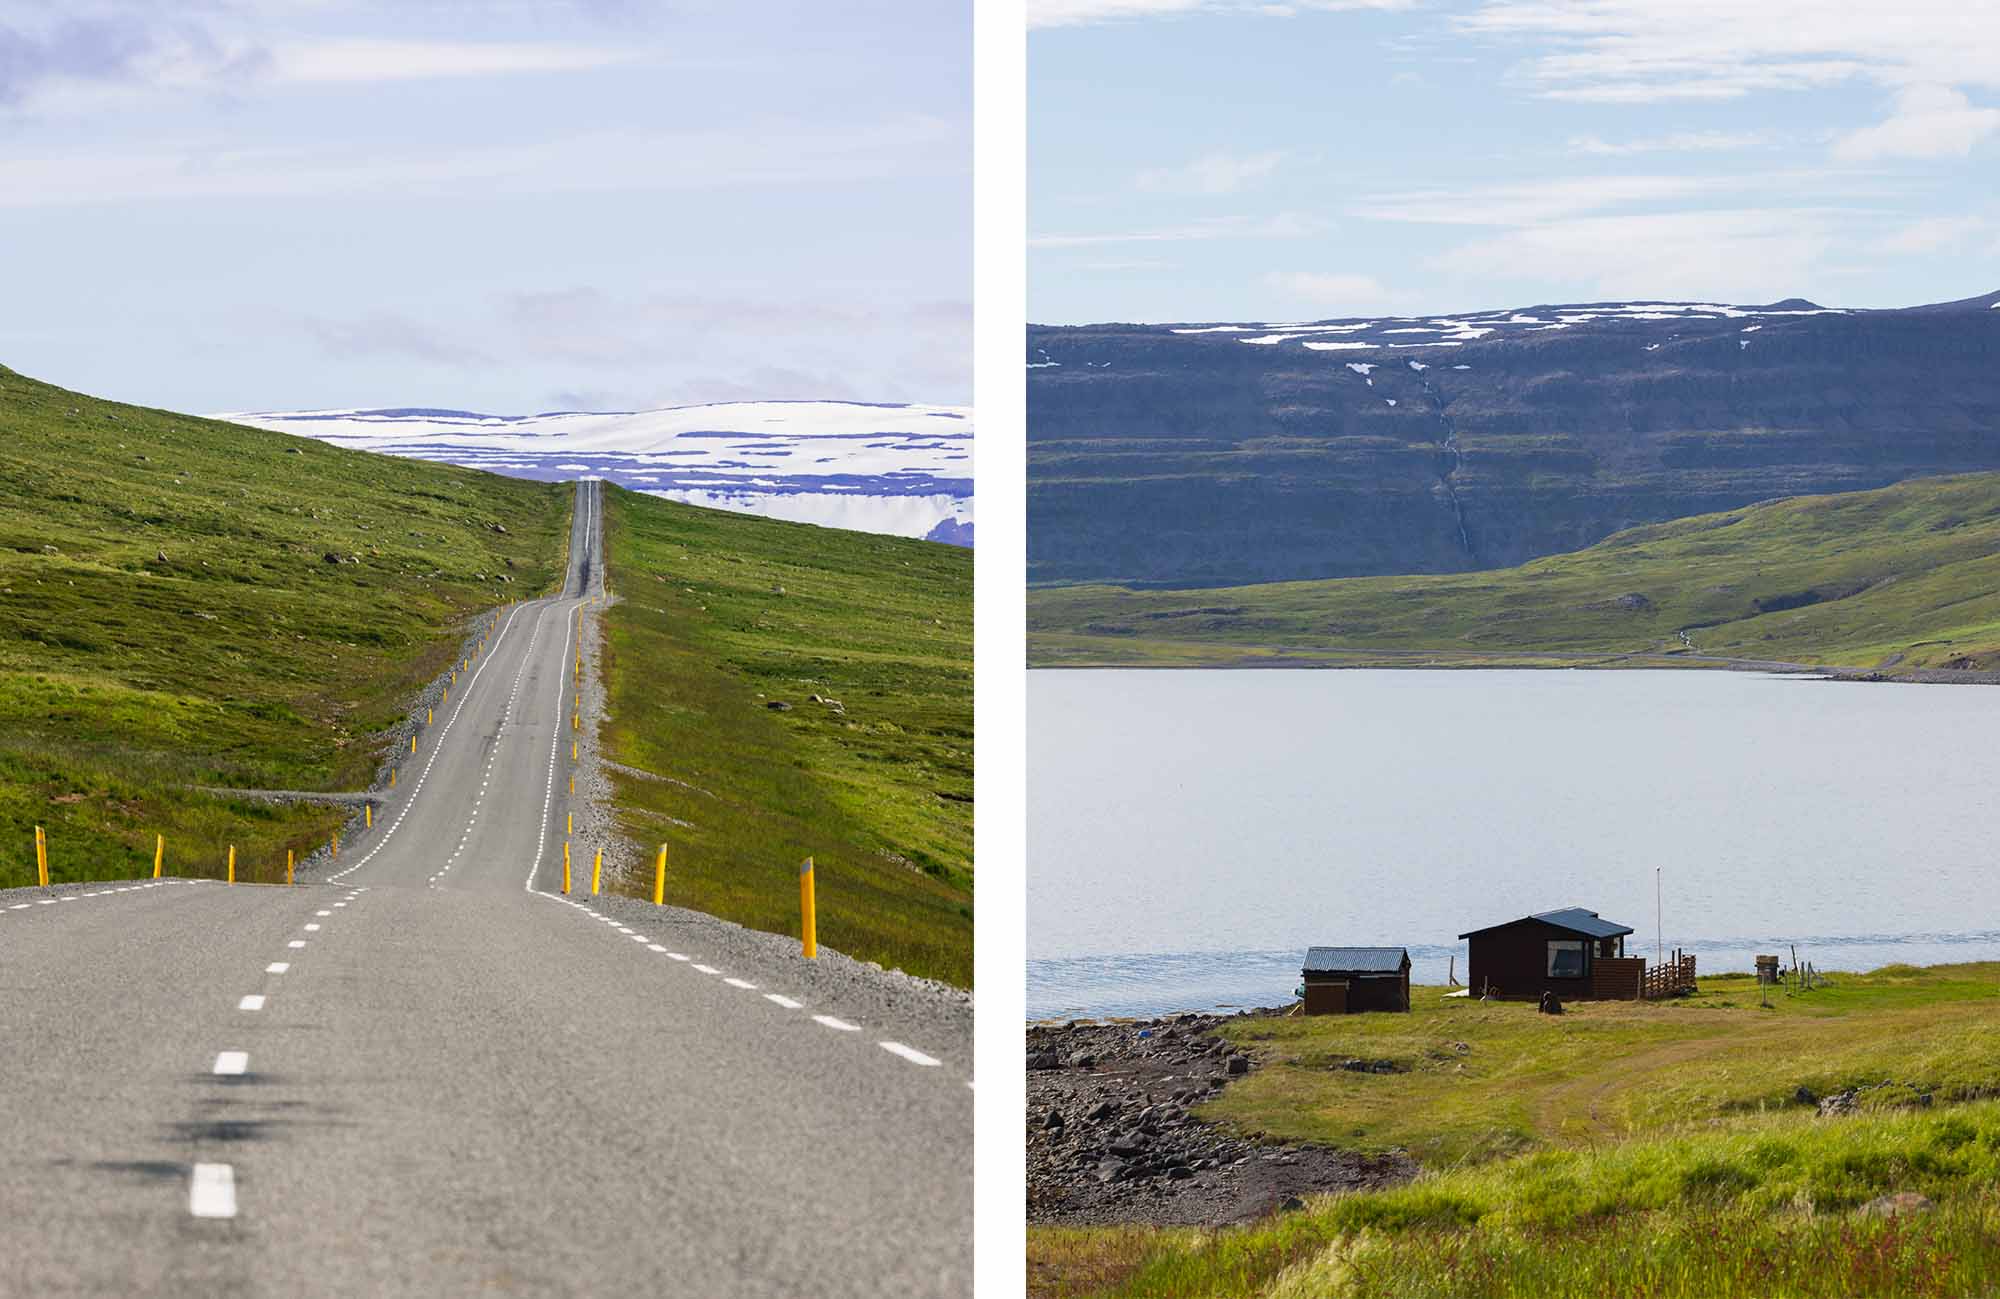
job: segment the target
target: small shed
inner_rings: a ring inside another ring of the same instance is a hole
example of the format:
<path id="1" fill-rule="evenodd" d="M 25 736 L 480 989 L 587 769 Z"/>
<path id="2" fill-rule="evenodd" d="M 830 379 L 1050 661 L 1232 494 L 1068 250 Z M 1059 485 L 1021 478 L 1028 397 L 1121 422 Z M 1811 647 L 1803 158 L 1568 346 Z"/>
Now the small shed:
<path id="1" fill-rule="evenodd" d="M 1634 930 L 1599 917 L 1598 913 L 1579 907 L 1569 907 L 1524 917 L 1458 935 L 1469 947 L 1468 976 L 1471 994 L 1537 1001 L 1546 991 L 1563 1000 L 1638 999 L 1643 993 L 1645 961 L 1624 956 L 1624 937 Z"/>
<path id="2" fill-rule="evenodd" d="M 1318 946 L 1308 949 L 1302 971 L 1304 1010 L 1306 1014 L 1332 1014 L 1368 1011 L 1408 1011 L 1410 959 L 1404 947 L 1344 947 Z"/>

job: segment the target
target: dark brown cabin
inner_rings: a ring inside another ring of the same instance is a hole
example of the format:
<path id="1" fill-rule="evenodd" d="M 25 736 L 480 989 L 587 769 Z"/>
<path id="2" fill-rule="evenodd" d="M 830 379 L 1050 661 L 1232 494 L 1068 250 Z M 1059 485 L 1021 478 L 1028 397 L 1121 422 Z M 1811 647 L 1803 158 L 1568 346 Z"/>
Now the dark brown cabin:
<path id="1" fill-rule="evenodd" d="M 1302 971 L 1304 1010 L 1306 1014 L 1332 1014 L 1368 1011 L 1409 1011 L 1409 986 L 1410 958 L 1403 947 L 1315 947 L 1308 950 Z"/>
<path id="2" fill-rule="evenodd" d="M 1545 991 L 1564 1001 L 1594 999 L 1636 999 L 1642 994 L 1645 960 L 1624 956 L 1624 937 L 1634 930 L 1602 919 L 1597 913 L 1577 906 L 1533 915 L 1459 935 L 1469 946 L 1468 979 L 1471 995 L 1538 1001 Z"/>

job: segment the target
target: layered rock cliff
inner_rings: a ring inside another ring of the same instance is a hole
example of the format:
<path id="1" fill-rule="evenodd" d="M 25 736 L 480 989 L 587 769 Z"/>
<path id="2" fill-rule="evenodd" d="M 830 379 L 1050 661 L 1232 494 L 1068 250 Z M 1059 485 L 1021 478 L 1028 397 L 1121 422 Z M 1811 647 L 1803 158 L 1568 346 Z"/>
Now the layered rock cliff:
<path id="1" fill-rule="evenodd" d="M 1922 308 L 1844 311 L 1795 300 L 1758 307 L 1658 302 L 1545 306 L 1432 318 L 1362 318 L 1279 325 L 1030 326 L 1028 337 L 1030 581 L 1192 586 L 1389 573 L 1447 573 L 1508 566 L 1592 544 L 1619 529 L 1783 496 L 1874 488 L 1920 475 L 2000 468 L 2000 293 Z"/>

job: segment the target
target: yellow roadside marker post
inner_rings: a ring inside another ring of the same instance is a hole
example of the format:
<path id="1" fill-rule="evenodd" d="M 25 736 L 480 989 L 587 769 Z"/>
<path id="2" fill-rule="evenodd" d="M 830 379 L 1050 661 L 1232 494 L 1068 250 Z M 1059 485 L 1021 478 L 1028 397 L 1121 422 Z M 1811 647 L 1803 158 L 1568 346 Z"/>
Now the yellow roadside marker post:
<path id="1" fill-rule="evenodd" d="M 802 945 L 804 958 L 816 959 L 816 930 L 814 876 L 813 858 L 807 857 L 800 869 L 800 884 L 802 915 Z"/>
<path id="2" fill-rule="evenodd" d="M 410 750 L 413 755 L 417 752 L 417 737 L 413 734 L 410 739 Z"/>
<path id="3" fill-rule="evenodd" d="M 163 835 L 156 835 L 156 851 L 152 878 L 157 879 L 161 878 L 163 865 L 164 843 Z"/>
<path id="4" fill-rule="evenodd" d="M 390 777 L 389 787 L 392 789 L 395 788 L 397 781 L 397 770 L 392 767 Z"/>
<path id="5" fill-rule="evenodd" d="M 364 803 L 364 824 L 365 828 L 372 828 L 372 804 L 368 803 Z"/>
<path id="6" fill-rule="evenodd" d="M 35 830 L 36 855 L 39 886 L 46 888 L 49 882 L 46 847 L 46 837 L 43 827 L 36 825 Z"/>
<path id="7" fill-rule="evenodd" d="M 573 762 L 578 760 L 578 742 L 573 739 L 572 746 L 572 758 Z"/>
<path id="8" fill-rule="evenodd" d="M 571 864 L 570 843 L 566 840 L 563 849 L 563 878 L 562 891 L 564 895 L 569 895 L 571 888 Z"/>
<path id="9" fill-rule="evenodd" d="M 572 795 L 574 794 L 574 777 L 573 772 L 569 777 L 568 793 Z"/>
<path id="10" fill-rule="evenodd" d="M 566 834 L 573 834 L 573 813 L 566 813 Z"/>
<path id="11" fill-rule="evenodd" d="M 426 725 L 434 723 L 434 713 L 432 707 L 427 707 L 426 716 Z"/>
<path id="12" fill-rule="evenodd" d="M 288 847 L 287 854 L 287 886 L 295 884 L 294 875 L 294 869 L 295 863 L 293 850 Z"/>
<path id="13" fill-rule="evenodd" d="M 653 901 L 656 906 L 663 905 L 664 881 L 667 856 L 667 844 L 661 843 L 656 861 L 656 871 Z"/>
<path id="14" fill-rule="evenodd" d="M 339 837 L 337 833 L 331 835 L 330 857 L 337 857 L 339 846 Z"/>
<path id="15" fill-rule="evenodd" d="M 227 883 L 231 885 L 235 884 L 235 872 L 236 850 L 232 843 L 228 848 L 227 867 Z"/>
<path id="16" fill-rule="evenodd" d="M 595 853 L 591 889 L 591 893 L 594 897 L 599 894 L 601 878 L 602 851 L 600 847 Z"/>

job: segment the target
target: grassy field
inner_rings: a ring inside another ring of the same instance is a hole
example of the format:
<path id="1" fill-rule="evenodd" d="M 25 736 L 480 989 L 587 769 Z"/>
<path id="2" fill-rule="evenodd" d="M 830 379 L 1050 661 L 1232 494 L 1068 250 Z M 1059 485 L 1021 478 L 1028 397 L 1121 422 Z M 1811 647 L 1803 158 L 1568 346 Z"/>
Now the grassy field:
<path id="1" fill-rule="evenodd" d="M 1493 1169 L 1438 1175 L 1397 1190 L 1315 1201 L 1302 1211 L 1232 1231 L 1036 1229 L 1030 1236 L 1031 1294 L 1042 1297 L 1095 1295 L 1155 1299 L 1470 1299 L 1607 1294 L 1643 1299 L 1832 1299 L 1851 1296 L 1963 1299 L 2000 1294 L 2000 1105 L 1988 1101 L 1949 1112 L 1869 1120 L 1775 1123 L 1739 1135 L 1696 1134 L 1599 1151 L 1559 1152 Z M 1870 1199 L 1899 1191 L 1923 1193 L 1937 1208 L 1897 1220 L 1852 1212 Z"/>
<path id="2" fill-rule="evenodd" d="M 1237 1128 L 1361 1149 L 1407 1148 L 1430 1170 L 1415 1182 L 1389 1191 L 1316 1201 L 1305 1211 L 1229 1232 L 1033 1230 L 1029 1263 L 1044 1295 L 1483 1295 L 1584 1293 L 1585 1289 L 1644 1295 L 1990 1294 L 2000 1255 L 2000 1106 L 1987 1099 L 2000 1090 L 2000 963 L 1831 976 L 1831 986 L 1762 1001 L 1749 977 L 1703 978 L 1699 996 L 1670 1003 L 1579 1003 L 1562 1017 L 1539 1016 L 1531 1005 L 1444 999 L 1441 989 L 1416 989 L 1412 1014 L 1243 1021 L 1231 1033 L 1261 1064 L 1202 1113 Z M 1849 1214 L 1875 1196 L 1907 1189 L 1933 1198 L 1940 1211 L 1900 1225 Z M 1820 1096 L 1863 1087 L 1857 1116 L 1820 1119 L 1798 1089 Z M 1349 1057 L 1396 1060 L 1402 1073 L 1354 1074 L 1337 1065 Z"/>
<path id="3" fill-rule="evenodd" d="M 1629 530 L 1588 549 L 1503 570 L 1458 575 L 1362 578 L 1183 591 L 1138 591 L 1101 586 L 1037 589 L 1029 597 L 1029 658 L 1033 666 L 1423 665 L 1555 665 L 1695 662 L 1681 631 L 1702 656 L 1904 670 L 1917 667 L 2000 669 L 2000 473 L 1914 480 L 1876 491 L 1790 499 Z"/>
<path id="4" fill-rule="evenodd" d="M 798 933 L 798 863 L 814 857 L 819 941 L 856 957 L 969 987 L 972 975 L 972 553 L 955 547 L 698 509 L 606 487 L 607 576 L 618 601 L 607 609 L 609 718 L 601 736 L 606 756 L 655 778 L 613 773 L 622 828 L 638 842 L 670 844 L 667 899 L 773 932 Z"/>
<path id="5" fill-rule="evenodd" d="M 546 590 L 561 571 L 570 489 L 344 450 L 279 434 L 90 398 L 0 370 L 0 887 L 34 882 L 33 825 L 48 828 L 53 881 L 127 877 L 150 871 L 155 833 L 165 833 L 170 873 L 219 876 L 228 843 L 237 844 L 241 878 L 280 877 L 285 850 L 319 846 L 346 812 L 315 806 L 281 807 L 195 792 L 194 788 L 363 789 L 382 755 L 378 733 L 395 722 L 411 693 L 443 668 L 475 611 Z"/>

